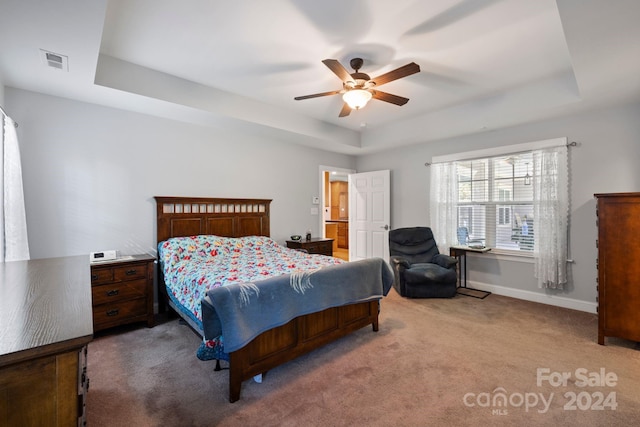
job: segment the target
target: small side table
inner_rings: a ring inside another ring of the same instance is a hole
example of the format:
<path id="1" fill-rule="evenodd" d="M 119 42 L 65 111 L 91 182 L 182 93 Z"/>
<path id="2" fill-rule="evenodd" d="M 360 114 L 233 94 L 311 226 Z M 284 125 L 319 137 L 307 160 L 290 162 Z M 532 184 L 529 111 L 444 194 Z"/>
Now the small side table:
<path id="1" fill-rule="evenodd" d="M 154 312 L 153 308 L 154 292 L 153 286 L 155 257 L 144 254 L 123 257 L 115 260 L 91 264 L 91 281 L 94 331 L 98 331 L 112 327 L 135 322 L 146 322 L 148 327 L 154 327 Z"/>
<path id="2" fill-rule="evenodd" d="M 302 249 L 306 250 L 310 254 L 320 254 L 329 256 L 333 256 L 333 243 L 334 239 L 328 238 L 312 238 L 311 240 L 307 240 L 303 239 L 295 241 L 293 240 L 287 240 L 286 243 L 288 248 L 295 249 Z"/>
<path id="3" fill-rule="evenodd" d="M 491 250 L 490 248 L 474 248 L 467 246 L 450 246 L 450 256 L 455 257 L 458 261 L 458 294 L 472 297 L 482 299 L 486 298 L 491 292 L 473 288 L 469 288 L 467 285 L 467 261 L 466 256 L 468 252 L 485 253 Z"/>

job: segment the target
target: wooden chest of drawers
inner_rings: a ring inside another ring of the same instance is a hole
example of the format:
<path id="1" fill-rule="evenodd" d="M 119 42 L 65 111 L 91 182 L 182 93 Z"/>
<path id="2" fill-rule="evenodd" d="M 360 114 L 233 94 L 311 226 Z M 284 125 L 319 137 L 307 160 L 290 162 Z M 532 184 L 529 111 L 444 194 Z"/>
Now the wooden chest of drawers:
<path id="1" fill-rule="evenodd" d="M 304 240 L 295 241 L 291 240 L 286 241 L 288 248 L 297 249 L 302 249 L 306 250 L 309 254 L 320 254 L 329 256 L 333 256 L 333 239 L 319 238 L 312 238 L 310 241 Z"/>
<path id="2" fill-rule="evenodd" d="M 94 331 L 98 331 L 108 328 L 125 324 L 145 321 L 148 327 L 154 327 L 153 300 L 154 296 L 153 289 L 154 264 L 155 258 L 147 255 L 134 255 L 130 259 L 91 265 L 92 300 Z"/>
<path id="3" fill-rule="evenodd" d="M 598 239 L 596 243 L 598 250 L 597 266 L 598 274 L 597 282 L 598 292 L 598 343 L 604 346 L 606 337 L 616 337 L 634 341 L 640 341 L 640 265 L 634 261 L 640 253 L 640 241 L 638 237 L 640 230 L 640 193 L 613 193 L 609 194 L 595 194 L 597 201 L 597 211 Z"/>
<path id="4" fill-rule="evenodd" d="M 61 427 L 85 425 L 85 405 L 88 383 L 86 367 L 87 346 L 92 339 L 91 311 L 91 294 L 87 279 L 89 272 L 88 256 L 76 256 L 0 263 L 0 354 L 0 426 L 6 427 L 43 426 Z"/>

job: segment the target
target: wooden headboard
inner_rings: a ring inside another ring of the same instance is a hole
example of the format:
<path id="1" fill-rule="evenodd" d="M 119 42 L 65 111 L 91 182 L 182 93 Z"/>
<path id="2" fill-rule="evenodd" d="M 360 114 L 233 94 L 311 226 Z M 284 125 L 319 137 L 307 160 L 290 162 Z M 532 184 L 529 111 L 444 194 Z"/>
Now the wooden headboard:
<path id="1" fill-rule="evenodd" d="M 252 235 L 270 236 L 270 199 L 203 198 L 199 197 L 170 197 L 156 196 L 157 212 L 157 243 L 172 237 L 182 237 L 194 235 L 216 235 L 226 237 L 240 237 Z"/>

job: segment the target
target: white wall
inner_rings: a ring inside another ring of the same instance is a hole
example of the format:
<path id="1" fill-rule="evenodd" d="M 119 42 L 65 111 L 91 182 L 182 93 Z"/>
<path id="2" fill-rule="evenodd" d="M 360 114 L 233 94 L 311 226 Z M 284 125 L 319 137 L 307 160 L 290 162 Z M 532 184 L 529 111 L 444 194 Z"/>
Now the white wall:
<path id="1" fill-rule="evenodd" d="M 540 301 L 553 297 L 553 304 L 594 311 L 596 298 L 595 193 L 607 192 L 640 191 L 640 104 L 636 103 L 497 131 L 489 131 L 470 136 L 394 149 L 357 158 L 208 127 L 198 126 L 5 87 L 3 104 L 17 122 L 22 155 L 30 249 L 33 258 L 85 254 L 94 250 L 119 249 L 123 254 L 155 251 L 155 195 L 175 195 L 272 198 L 272 236 L 282 243 L 291 233 L 302 234 L 310 227 L 317 236 L 319 218 L 310 214 L 311 198 L 318 193 L 318 165 L 325 165 L 365 171 L 390 169 L 392 190 L 392 228 L 429 224 L 429 168 L 424 165 L 432 156 L 565 136 L 580 145 L 570 150 L 571 198 L 570 257 L 576 261 L 570 266 L 571 282 L 564 292 L 548 292 L 537 288 L 531 263 L 506 260 L 491 255 L 472 257 L 469 261 L 469 277 L 472 285 L 488 287 L 499 293 Z"/>
<path id="2" fill-rule="evenodd" d="M 387 168 L 391 170 L 392 202 L 392 228 L 422 225 L 429 225 L 429 168 L 424 165 L 434 156 L 504 145 L 568 136 L 568 141 L 575 141 L 580 145 L 570 149 L 571 203 L 570 256 L 576 263 L 570 264 L 571 282 L 566 291 L 550 292 L 538 289 L 534 278 L 532 263 L 504 260 L 491 255 L 472 257 L 469 261 L 469 278 L 476 286 L 488 288 L 500 293 L 544 302 L 554 295 L 554 304 L 595 311 L 596 291 L 596 224 L 594 193 L 640 191 L 640 104 L 634 103 L 533 124 L 495 131 L 489 131 L 470 136 L 399 148 L 381 153 L 357 157 L 356 167 L 359 172 Z"/>
<path id="3" fill-rule="evenodd" d="M 3 105 L 4 107 L 4 94 L 5 88 L 2 75 L 0 72 L 0 105 Z"/>
<path id="4" fill-rule="evenodd" d="M 312 196 L 318 196 L 318 165 L 354 168 L 355 161 L 353 157 L 207 127 L 183 123 L 6 87 L 5 94 L 6 106 L 20 126 L 18 130 L 22 156 L 25 198 L 31 256 L 37 258 L 85 254 L 97 250 L 118 249 L 122 254 L 155 253 L 155 196 L 193 196 L 263 198 L 273 199 L 271 206 L 271 235 L 281 243 L 292 234 L 304 234 L 308 228 L 318 235 L 318 215 L 311 215 Z"/>

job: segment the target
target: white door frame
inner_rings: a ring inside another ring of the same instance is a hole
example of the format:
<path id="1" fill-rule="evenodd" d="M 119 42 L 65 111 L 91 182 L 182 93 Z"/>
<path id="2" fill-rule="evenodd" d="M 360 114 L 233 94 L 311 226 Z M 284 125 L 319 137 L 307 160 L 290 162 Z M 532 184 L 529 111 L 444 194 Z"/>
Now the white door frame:
<path id="1" fill-rule="evenodd" d="M 320 165 L 319 168 L 319 198 L 320 202 L 319 209 L 319 237 L 326 237 L 326 232 L 324 220 L 324 206 L 325 202 L 324 173 L 325 171 L 342 173 L 347 174 L 352 174 L 356 172 L 354 169 L 348 169 L 339 167 Z"/>

